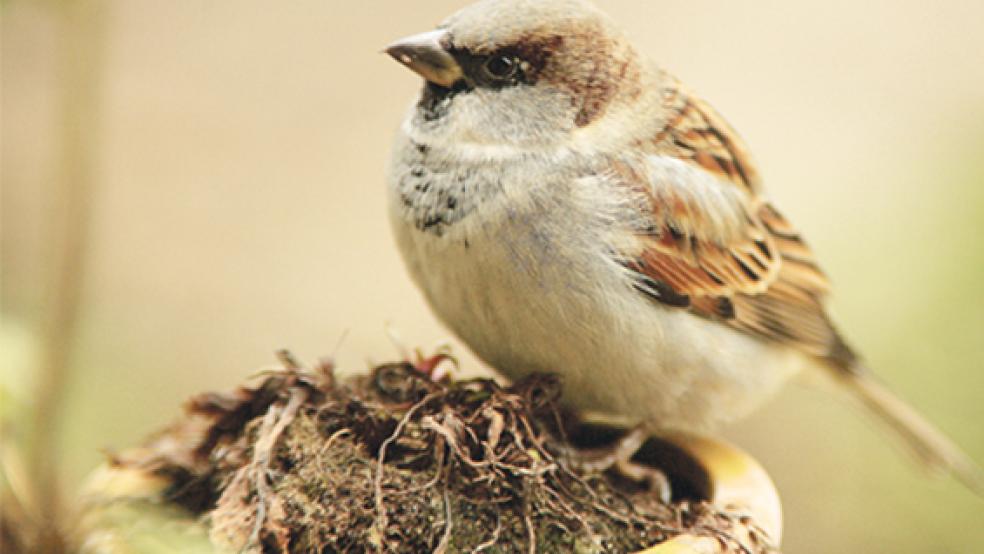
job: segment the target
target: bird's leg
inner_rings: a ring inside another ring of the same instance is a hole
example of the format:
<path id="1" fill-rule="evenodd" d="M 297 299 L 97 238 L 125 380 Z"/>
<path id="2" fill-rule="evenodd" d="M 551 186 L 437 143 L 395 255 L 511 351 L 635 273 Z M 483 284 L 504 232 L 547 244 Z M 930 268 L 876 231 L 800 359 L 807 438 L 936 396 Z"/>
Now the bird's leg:
<path id="1" fill-rule="evenodd" d="M 669 504 L 672 498 L 672 487 L 668 478 L 664 472 L 657 468 L 646 464 L 634 462 L 632 460 L 618 461 L 610 470 L 618 472 L 620 475 L 637 482 L 644 483 L 648 489 L 656 494 L 662 503 Z"/>
<path id="2" fill-rule="evenodd" d="M 604 447 L 579 451 L 579 467 L 583 470 L 589 472 L 598 472 L 613 471 L 621 476 L 636 482 L 645 482 L 651 490 L 655 492 L 664 503 L 669 503 L 672 493 L 670 482 L 664 472 L 659 469 L 649 465 L 635 462 L 632 459 L 648 438 L 649 434 L 644 426 L 638 425 L 616 440 L 614 444 Z"/>
<path id="3" fill-rule="evenodd" d="M 613 444 L 596 448 L 582 450 L 580 467 L 589 472 L 602 472 L 612 468 L 623 462 L 628 462 L 636 453 L 645 441 L 648 435 L 642 425 L 633 428 L 626 434 L 618 438 Z"/>

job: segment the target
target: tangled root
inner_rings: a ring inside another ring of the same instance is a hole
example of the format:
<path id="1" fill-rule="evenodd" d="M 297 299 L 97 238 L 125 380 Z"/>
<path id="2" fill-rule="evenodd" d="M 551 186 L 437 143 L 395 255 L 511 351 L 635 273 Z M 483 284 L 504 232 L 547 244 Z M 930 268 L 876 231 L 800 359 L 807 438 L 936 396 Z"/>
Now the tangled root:
<path id="1" fill-rule="evenodd" d="M 204 394 L 189 401 L 185 419 L 152 438 L 139 455 L 121 456 L 112 463 L 148 470 L 171 479 L 166 500 L 206 517 L 214 545 L 239 552 L 632 552 L 684 533 L 712 536 L 736 552 L 754 552 L 728 535 L 738 519 L 699 501 L 685 500 L 663 505 L 652 491 L 604 473 L 588 473 L 580 468 L 557 405 L 562 391 L 556 378 L 537 375 L 505 388 L 488 379 L 437 383 L 408 363 L 380 365 L 369 375 L 339 383 L 329 363 L 306 369 L 282 352 L 282 368 L 269 372 L 255 385 L 227 394 Z M 763 536 L 759 552 L 769 551 Z"/>

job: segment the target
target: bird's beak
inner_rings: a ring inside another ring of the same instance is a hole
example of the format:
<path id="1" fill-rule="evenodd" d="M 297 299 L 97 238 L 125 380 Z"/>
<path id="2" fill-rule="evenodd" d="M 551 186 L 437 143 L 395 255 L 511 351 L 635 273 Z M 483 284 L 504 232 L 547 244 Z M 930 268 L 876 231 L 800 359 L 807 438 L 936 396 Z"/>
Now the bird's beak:
<path id="1" fill-rule="evenodd" d="M 418 74 L 431 83 L 450 89 L 456 82 L 463 78 L 462 68 L 444 46 L 443 41 L 447 35 L 447 30 L 439 29 L 404 38 L 388 46 L 384 51 L 396 60 Z"/>

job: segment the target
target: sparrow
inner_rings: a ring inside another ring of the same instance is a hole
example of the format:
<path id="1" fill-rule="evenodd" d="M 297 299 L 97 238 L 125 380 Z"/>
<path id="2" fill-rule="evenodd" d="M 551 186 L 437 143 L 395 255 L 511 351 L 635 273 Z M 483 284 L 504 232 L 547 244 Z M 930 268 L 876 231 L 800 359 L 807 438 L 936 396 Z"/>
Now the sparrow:
<path id="1" fill-rule="evenodd" d="M 957 446 L 879 383 L 831 322 L 824 305 L 831 286 L 801 234 L 766 196 L 757 170 L 742 139 L 710 105 L 636 49 L 612 21 L 586 0 L 482 0 L 457 12 L 432 31 L 399 40 L 385 52 L 425 79 L 424 87 L 398 131 L 388 173 L 389 212 L 396 242 L 411 276 L 438 317 L 484 361 L 512 379 L 543 371 L 562 377 L 565 402 L 581 411 L 607 415 L 645 427 L 648 433 L 706 433 L 750 413 L 799 371 L 829 375 L 890 426 L 928 467 L 951 473 L 977 491 L 984 491 L 980 469 Z"/>

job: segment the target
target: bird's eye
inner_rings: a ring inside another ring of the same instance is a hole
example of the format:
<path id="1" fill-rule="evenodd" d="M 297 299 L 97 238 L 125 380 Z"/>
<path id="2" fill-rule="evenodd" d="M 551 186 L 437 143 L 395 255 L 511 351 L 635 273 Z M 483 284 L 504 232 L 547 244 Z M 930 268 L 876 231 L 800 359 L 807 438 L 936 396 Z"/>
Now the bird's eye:
<path id="1" fill-rule="evenodd" d="M 515 58 L 502 55 L 490 57 L 485 63 L 483 68 L 488 77 L 494 80 L 501 81 L 510 79 L 516 75 L 519 67 L 519 63 Z"/>

